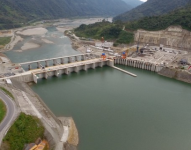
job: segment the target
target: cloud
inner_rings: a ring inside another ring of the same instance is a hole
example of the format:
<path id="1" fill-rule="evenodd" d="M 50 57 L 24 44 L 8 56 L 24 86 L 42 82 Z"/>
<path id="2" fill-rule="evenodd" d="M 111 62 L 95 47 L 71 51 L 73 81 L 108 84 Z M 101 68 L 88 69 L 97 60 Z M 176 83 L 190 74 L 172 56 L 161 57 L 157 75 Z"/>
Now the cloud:
<path id="1" fill-rule="evenodd" d="M 148 0 L 139 0 L 145 2 Z"/>

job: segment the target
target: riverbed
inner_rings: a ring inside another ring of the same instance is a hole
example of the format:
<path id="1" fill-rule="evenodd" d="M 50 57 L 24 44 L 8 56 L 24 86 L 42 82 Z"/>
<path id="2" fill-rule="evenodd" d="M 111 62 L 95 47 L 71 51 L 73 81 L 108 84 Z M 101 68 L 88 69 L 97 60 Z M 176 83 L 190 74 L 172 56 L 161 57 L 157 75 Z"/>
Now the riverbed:
<path id="1" fill-rule="evenodd" d="M 63 34 L 63 33 L 58 31 L 56 28 L 57 27 L 49 27 L 47 28 L 48 32 L 44 35 L 40 36 L 24 36 L 24 39 L 16 44 L 12 51 L 5 52 L 5 53 L 9 59 L 10 58 L 13 63 L 17 63 L 31 61 L 42 59 L 44 59 L 56 57 L 72 55 L 76 54 L 80 54 L 81 53 L 77 51 L 72 48 L 70 39 Z M 40 39 L 45 39 L 52 42 L 53 43 L 48 42 L 50 43 L 45 42 L 37 43 L 41 46 L 35 48 L 22 51 L 17 51 L 19 50 L 27 43 L 32 40 L 35 39 L 38 41 L 42 40 Z"/>
<path id="2" fill-rule="evenodd" d="M 191 90 L 191 85 L 186 83 L 164 77 L 149 71 L 119 65 L 118 67 L 125 69 L 137 75 L 135 78 L 109 67 L 97 68 L 95 70 L 91 69 L 87 71 L 82 71 L 68 75 L 64 75 L 57 77 L 53 77 L 46 80 L 38 80 L 38 84 L 33 84 L 31 87 L 44 101 L 57 116 L 72 116 L 78 129 L 80 141 L 78 150 L 154 150 L 189 150 L 191 147 Z M 50 43 L 42 44 L 40 47 L 20 52 L 17 52 L 16 49 L 22 46 L 26 41 L 24 40 L 17 44 L 13 50 L 5 53 L 14 62 L 22 62 L 76 54 L 80 53 L 72 49 L 70 40 L 61 33 L 57 31 L 55 27 L 47 28 L 48 31 L 44 38 L 54 42 L 55 44 Z M 52 37 L 49 35 L 56 35 Z"/>

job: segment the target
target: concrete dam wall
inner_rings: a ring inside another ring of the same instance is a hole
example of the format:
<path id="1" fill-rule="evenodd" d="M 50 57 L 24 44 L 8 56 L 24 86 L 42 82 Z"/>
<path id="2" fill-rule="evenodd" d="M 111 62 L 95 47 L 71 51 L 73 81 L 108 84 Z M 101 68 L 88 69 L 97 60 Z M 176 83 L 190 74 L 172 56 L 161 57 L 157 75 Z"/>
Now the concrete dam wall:
<path id="1" fill-rule="evenodd" d="M 146 62 L 141 60 L 137 60 L 130 58 L 123 59 L 121 58 L 116 58 L 114 62 L 115 64 L 119 64 L 133 67 L 146 70 L 155 72 L 159 74 L 160 75 L 165 76 L 167 77 L 176 79 L 184 82 L 191 83 L 191 73 L 189 73 L 183 70 L 179 69 L 164 67 L 163 65 L 157 64 L 150 62 Z"/>
<path id="2" fill-rule="evenodd" d="M 143 43 L 153 45 L 159 45 L 161 44 L 165 46 L 165 47 L 169 47 L 182 50 L 187 50 L 191 51 L 191 32 L 190 32 L 186 30 L 182 29 L 182 27 L 178 26 L 171 26 L 167 28 L 168 29 L 157 31 L 151 31 L 141 30 L 143 29 L 137 30 L 137 32 L 135 34 L 135 42 Z"/>
<path id="3" fill-rule="evenodd" d="M 95 58 L 93 59 L 91 59 L 82 61 L 78 61 L 66 64 L 60 64 L 55 66 L 51 66 L 43 68 L 40 68 L 38 64 L 37 67 L 37 68 L 33 70 L 28 71 L 14 76 L 2 78 L 0 80 L 10 79 L 14 79 L 18 81 L 25 82 L 33 82 L 37 83 L 38 79 L 44 78 L 46 79 L 49 77 L 62 75 L 60 74 L 69 74 L 72 72 L 78 72 L 81 70 L 86 70 L 91 68 L 94 69 L 97 67 L 102 67 L 106 65 L 113 67 L 114 65 L 114 61 L 109 59 L 104 60 Z M 29 64 L 32 63 L 41 63 L 34 61 L 36 62 L 29 62 Z M 27 63 L 28 65 L 28 62 Z"/>
<path id="4" fill-rule="evenodd" d="M 114 63 L 116 64 L 120 64 L 133 67 L 142 69 L 151 71 L 156 72 L 160 72 L 158 71 L 162 70 L 163 66 L 158 64 L 153 63 L 140 60 L 138 60 L 131 58 L 121 59 L 123 58 L 119 58 L 115 59 Z"/>

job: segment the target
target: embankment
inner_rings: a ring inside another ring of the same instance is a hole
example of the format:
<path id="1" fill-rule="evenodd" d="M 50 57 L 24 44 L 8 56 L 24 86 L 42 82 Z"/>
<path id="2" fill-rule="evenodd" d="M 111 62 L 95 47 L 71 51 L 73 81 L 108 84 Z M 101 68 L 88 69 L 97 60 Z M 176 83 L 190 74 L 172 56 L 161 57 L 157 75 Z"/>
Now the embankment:
<path id="1" fill-rule="evenodd" d="M 165 76 L 167 77 L 176 79 L 184 82 L 191 83 L 191 73 L 189 73 L 186 71 L 178 69 L 179 70 L 172 68 L 165 68 L 167 67 L 164 68 L 160 71 L 157 73 L 160 75 Z"/>

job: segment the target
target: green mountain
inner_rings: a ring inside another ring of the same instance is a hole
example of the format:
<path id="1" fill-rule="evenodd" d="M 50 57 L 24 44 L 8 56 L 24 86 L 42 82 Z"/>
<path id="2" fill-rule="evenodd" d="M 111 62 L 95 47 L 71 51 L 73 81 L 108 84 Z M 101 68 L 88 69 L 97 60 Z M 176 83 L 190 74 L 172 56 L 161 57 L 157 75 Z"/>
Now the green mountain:
<path id="1" fill-rule="evenodd" d="M 144 3 L 145 2 L 143 2 L 139 0 L 122 0 L 124 1 L 129 5 L 133 7 L 133 8 L 138 6 Z"/>
<path id="2" fill-rule="evenodd" d="M 160 30 L 165 29 L 170 26 L 176 25 L 181 26 L 185 29 L 191 31 L 191 5 L 189 5 L 185 7 L 180 9 L 175 10 L 163 15 L 158 16 L 146 17 L 143 18 L 138 20 L 129 22 L 123 23 L 126 27 L 126 30 L 133 31 L 138 29 L 142 29 L 152 31 Z M 120 22 L 119 24 L 121 24 Z"/>
<path id="3" fill-rule="evenodd" d="M 83 24 L 79 26 L 79 27 L 74 30 L 74 32 L 78 37 L 98 39 L 99 39 L 100 41 L 103 36 L 105 40 L 109 41 L 113 41 L 115 42 L 114 45 L 117 45 L 122 43 L 127 44 L 131 43 L 132 42 L 134 37 L 133 33 L 123 30 L 123 26 L 122 24 L 118 24 L 109 22 L 103 20 L 102 22 L 99 22 L 92 24 L 87 25 Z"/>
<path id="4" fill-rule="evenodd" d="M 189 6 L 175 10 L 163 15 L 149 17 L 145 17 L 135 21 L 130 21 L 126 22 L 118 21 L 112 23 L 104 21 L 88 25 L 82 25 L 74 30 L 75 34 L 80 37 L 82 37 L 100 39 L 103 37 L 107 40 L 111 40 L 115 42 L 115 45 L 122 44 L 120 43 L 127 44 L 133 42 L 134 32 L 138 29 L 142 29 L 152 31 L 162 30 L 167 28 L 167 27 L 175 25 L 182 26 L 182 28 L 186 29 L 191 31 L 191 5 L 187 5 Z"/>
<path id="5" fill-rule="evenodd" d="M 128 6 L 124 1 L 120 0 L 1 0 L 0 3 L 0 29 L 7 28 L 12 28 L 20 26 L 23 24 L 25 24 L 30 21 L 35 21 L 45 19 L 53 19 L 73 17 L 90 16 L 114 16 L 121 13 L 131 9 L 131 6 Z"/>
<path id="6" fill-rule="evenodd" d="M 179 8 L 186 6 L 191 0 L 148 0 L 148 1 L 137 7 L 133 9 L 115 17 L 114 20 L 114 21 L 119 20 L 125 21 L 136 20 L 143 17 L 148 16 L 155 16 L 164 14 L 176 9 Z"/>

